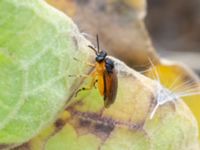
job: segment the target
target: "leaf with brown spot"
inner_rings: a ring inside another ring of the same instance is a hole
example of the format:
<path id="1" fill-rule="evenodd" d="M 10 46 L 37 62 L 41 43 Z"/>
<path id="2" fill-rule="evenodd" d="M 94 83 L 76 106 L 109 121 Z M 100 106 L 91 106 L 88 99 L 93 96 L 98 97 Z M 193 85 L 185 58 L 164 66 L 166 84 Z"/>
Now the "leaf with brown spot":
<path id="1" fill-rule="evenodd" d="M 49 150 L 59 149 L 62 150 L 68 149 L 73 150 L 85 149 L 90 150 L 100 149 L 107 150 L 128 149 L 133 150 L 137 149 L 144 150 L 148 150 L 151 146 L 152 150 L 157 149 L 175 150 L 179 149 L 186 150 L 190 148 L 196 150 L 198 147 L 198 140 L 197 133 L 198 129 L 196 121 L 187 107 L 182 100 L 178 100 L 175 108 L 173 103 L 168 103 L 160 107 L 152 120 L 149 117 L 152 110 L 156 102 L 155 87 L 155 82 L 148 78 L 132 70 L 125 65 L 115 60 L 117 64 L 116 66 L 122 69 L 120 73 L 118 73 L 119 83 L 119 87 L 116 102 L 108 108 L 104 108 L 103 100 L 97 89 L 92 89 L 91 91 L 81 92 L 79 96 L 73 98 L 69 105 L 67 105 L 65 110 L 56 121 L 62 120 L 62 126 L 56 126 L 54 123 L 54 130 L 50 130 L 50 134 L 46 134 L 46 137 L 39 135 L 29 142 L 30 145 L 38 145 L 36 141 L 42 141 L 43 144 L 36 148 L 37 149 L 44 147 Z M 63 117 L 63 114 L 71 114 L 67 117 Z M 86 80 L 84 84 L 88 84 Z"/>
<path id="2" fill-rule="evenodd" d="M 112 57 L 110 57 L 115 63 L 119 83 L 116 101 L 109 108 L 105 108 L 103 98 L 95 87 L 89 91 L 82 91 L 76 98 L 74 93 L 80 88 L 88 84 L 90 78 L 83 79 L 71 78 L 67 75 L 76 74 L 88 74 L 91 69 L 83 63 L 72 60 L 73 56 L 77 56 L 80 60 L 90 62 L 90 60 L 94 61 L 94 55 L 88 47 L 90 42 L 86 40 L 78 30 L 71 20 L 58 11 L 50 7 L 42 1 L 23 1 L 24 6 L 19 3 L 20 6 L 14 8 L 19 12 L 24 11 L 24 7 L 32 13 L 23 13 L 31 16 L 37 10 L 42 17 L 38 17 L 43 25 L 43 21 L 52 27 L 48 32 L 47 28 L 39 26 L 38 30 L 43 28 L 43 32 L 38 32 L 42 38 L 43 43 L 46 47 L 53 43 L 54 48 L 52 55 L 56 57 L 56 60 L 62 60 L 59 65 L 55 64 L 52 68 L 52 63 L 53 59 L 48 59 L 48 61 L 44 61 L 46 65 L 45 69 L 50 69 L 58 67 L 59 73 L 66 73 L 65 70 L 69 70 L 63 80 L 59 80 L 60 85 L 50 83 L 44 85 L 50 88 L 40 88 L 38 89 L 47 92 L 46 97 L 40 95 L 37 89 L 32 92 L 42 100 L 46 100 L 44 104 L 37 99 L 40 111 L 29 109 L 24 106 L 24 112 L 21 118 L 14 118 L 19 124 L 12 124 L 11 129 L 21 129 L 12 134 L 6 133 L 9 137 L 22 138 L 16 142 L 15 139 L 6 138 L 7 142 L 1 143 L 2 148 L 8 148 L 10 143 L 25 143 L 14 149 L 25 149 L 36 150 L 45 149 L 52 150 L 56 149 L 63 150 L 69 149 L 74 150 L 84 149 L 89 150 L 95 150 L 99 149 L 108 150 L 118 150 L 126 149 L 133 150 L 137 149 L 144 150 L 155 150 L 159 149 L 166 150 L 178 150 L 176 149 L 186 150 L 191 149 L 198 150 L 198 128 L 196 120 L 188 108 L 182 100 L 178 99 L 175 103 L 169 102 L 159 107 L 153 119 L 150 119 L 150 115 L 156 104 L 158 97 L 156 82 L 127 67 L 124 63 Z M 133 13 L 132 7 L 127 6 L 123 1 L 112 1 L 113 5 L 106 5 L 105 1 L 98 1 L 99 5 L 93 9 L 104 9 L 104 6 L 109 6 L 108 11 L 113 12 L 117 8 L 122 12 Z M 130 25 L 128 19 L 126 24 L 120 24 L 124 22 L 113 20 L 111 21 L 117 26 L 109 26 L 108 18 L 105 17 L 104 24 L 108 29 L 119 29 L 118 27 Z M 138 32 L 136 37 L 134 34 L 130 42 L 129 40 L 126 50 L 130 50 L 130 43 L 133 44 L 132 40 L 141 34 L 143 40 L 147 33 L 142 34 L 144 30 L 135 30 L 132 32 Z M 38 70 L 33 68 L 34 73 L 31 82 L 34 86 L 36 81 L 41 84 L 34 75 L 38 75 Z M 121 30 L 115 37 L 115 43 L 118 36 L 123 37 L 129 33 L 128 31 Z M 52 75 L 51 72 L 42 71 L 39 64 L 39 70 L 41 73 L 40 79 L 44 79 L 44 73 L 49 73 L 46 78 Z M 137 45 L 137 41 L 134 41 L 138 49 L 143 49 L 144 40 Z M 21 18 L 21 13 L 16 13 L 10 6 L 11 14 Z M 5 30 L 6 35 L 12 33 L 16 35 L 14 28 L 10 28 L 13 30 Z M 25 7 L 26 2 L 35 2 L 33 7 Z M 16 3 L 7 0 L 3 0 L 5 6 Z M 143 23 L 136 21 L 135 26 L 143 27 Z M 23 53 L 28 53 L 27 49 L 33 45 L 26 45 Z M 20 33 L 24 33 L 23 26 L 19 26 Z M 34 109 L 37 105 L 31 103 L 29 106 Z M 30 128 L 37 123 L 36 129 Z M 12 20 L 11 24 L 15 26 L 16 22 Z M 22 44 L 16 38 L 16 44 Z M 2 53 L 7 56 L 6 49 Z M 35 117 L 35 119 L 29 119 L 27 115 L 31 117 Z M 24 136 L 16 136 L 22 132 Z M 19 49 L 15 50 L 22 56 Z M 26 100 L 27 103 L 33 101 L 30 99 Z M 3 128 L 2 132 L 10 131 Z M 19 63 L 24 59 L 19 57 Z M 25 126 L 23 123 L 23 118 L 26 122 Z M 70 37 L 65 39 L 65 34 Z M 38 124 L 39 120 L 44 124 Z M 32 130 L 34 134 L 28 134 Z M 48 42 L 53 39 L 55 42 Z M 94 2 L 88 1 L 92 3 L 87 5 L 89 6 Z M 118 8 L 121 3 L 122 8 Z M 121 17 L 117 19 L 127 19 Z M 9 69 L 13 74 L 13 69 Z M 9 56 L 10 60 L 14 57 Z M 102 15 L 101 12 L 96 15 Z M 105 38 L 106 42 L 110 40 Z M 60 45 L 60 51 L 57 50 Z M 37 112 L 38 117 L 34 115 Z M 39 58 L 38 55 L 34 60 Z M 6 137 L 0 136 L 1 139 Z M 127 12 L 124 8 L 128 8 Z M 27 22 L 23 22 L 25 26 Z M 47 56 L 51 54 L 47 52 Z M 147 39 L 146 44 L 149 44 Z M 123 13 L 119 15 L 123 16 Z M 4 26 L 8 29 L 8 26 Z M 48 36 L 49 40 L 46 40 Z"/>

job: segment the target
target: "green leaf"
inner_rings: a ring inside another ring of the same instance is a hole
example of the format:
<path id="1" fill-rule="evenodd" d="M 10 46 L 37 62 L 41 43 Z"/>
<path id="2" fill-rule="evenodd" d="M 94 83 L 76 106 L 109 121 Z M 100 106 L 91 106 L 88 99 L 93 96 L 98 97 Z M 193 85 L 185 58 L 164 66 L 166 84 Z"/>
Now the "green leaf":
<path id="1" fill-rule="evenodd" d="M 43 0 L 22 0 L 18 1 L 2 0 L 0 2 L 0 86 L 0 143 L 5 144 L 16 144 L 24 142 L 28 140 L 35 135 L 39 133 L 41 129 L 51 122 L 64 105 L 70 93 L 69 89 L 74 79 L 68 79 L 68 74 L 77 74 L 79 68 L 77 62 L 75 67 L 75 62 L 72 57 L 82 54 L 78 51 L 74 41 L 77 38 L 75 33 L 79 31 L 69 18 L 48 5 Z"/>

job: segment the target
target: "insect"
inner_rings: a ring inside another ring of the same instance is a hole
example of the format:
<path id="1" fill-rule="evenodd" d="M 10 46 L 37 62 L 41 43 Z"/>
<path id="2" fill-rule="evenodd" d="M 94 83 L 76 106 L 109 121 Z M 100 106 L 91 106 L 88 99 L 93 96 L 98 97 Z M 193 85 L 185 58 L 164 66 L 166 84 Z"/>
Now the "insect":
<path id="1" fill-rule="evenodd" d="M 93 85 L 94 87 L 97 81 L 97 83 L 99 92 L 103 97 L 104 101 L 104 105 L 106 108 L 113 104 L 116 98 L 118 83 L 117 75 L 115 69 L 114 63 L 111 59 L 107 57 L 107 55 L 106 51 L 104 51 L 100 50 L 99 46 L 99 42 L 98 35 L 97 36 L 97 49 L 93 47 L 90 44 L 88 47 L 95 52 L 96 56 L 95 60 L 96 62 L 96 63 L 92 65 L 95 67 L 94 71 L 89 74 L 92 78 L 92 80 L 90 86 L 86 88 L 87 87 L 84 87 L 80 89 L 76 92 L 76 96 L 80 91 L 84 90 L 88 90 L 92 89 Z"/>

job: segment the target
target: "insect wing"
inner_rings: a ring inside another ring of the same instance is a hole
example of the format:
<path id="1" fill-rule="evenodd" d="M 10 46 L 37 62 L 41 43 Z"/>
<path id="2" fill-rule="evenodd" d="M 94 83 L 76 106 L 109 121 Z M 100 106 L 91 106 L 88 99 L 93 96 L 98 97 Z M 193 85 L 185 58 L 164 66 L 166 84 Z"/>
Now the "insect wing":
<path id="1" fill-rule="evenodd" d="M 116 73 L 114 69 L 113 68 L 113 72 L 112 73 L 108 73 L 106 70 L 104 73 L 104 103 L 105 107 L 109 107 L 115 100 L 117 92 L 118 82 Z"/>

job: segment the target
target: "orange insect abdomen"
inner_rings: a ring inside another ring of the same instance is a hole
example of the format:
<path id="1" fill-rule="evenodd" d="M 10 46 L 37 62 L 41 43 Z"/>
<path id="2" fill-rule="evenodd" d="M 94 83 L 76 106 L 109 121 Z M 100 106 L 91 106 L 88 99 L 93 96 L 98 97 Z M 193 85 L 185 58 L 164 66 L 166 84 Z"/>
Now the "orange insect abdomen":
<path id="1" fill-rule="evenodd" d="M 98 89 L 101 95 L 103 96 L 104 94 L 104 80 L 102 75 L 98 75 L 97 78 L 98 76 Z"/>
<path id="2" fill-rule="evenodd" d="M 96 69 L 98 84 L 98 89 L 101 95 L 103 96 L 104 94 L 104 79 L 103 75 L 104 77 L 105 67 L 105 62 L 100 62 L 102 63 L 96 63 Z"/>

